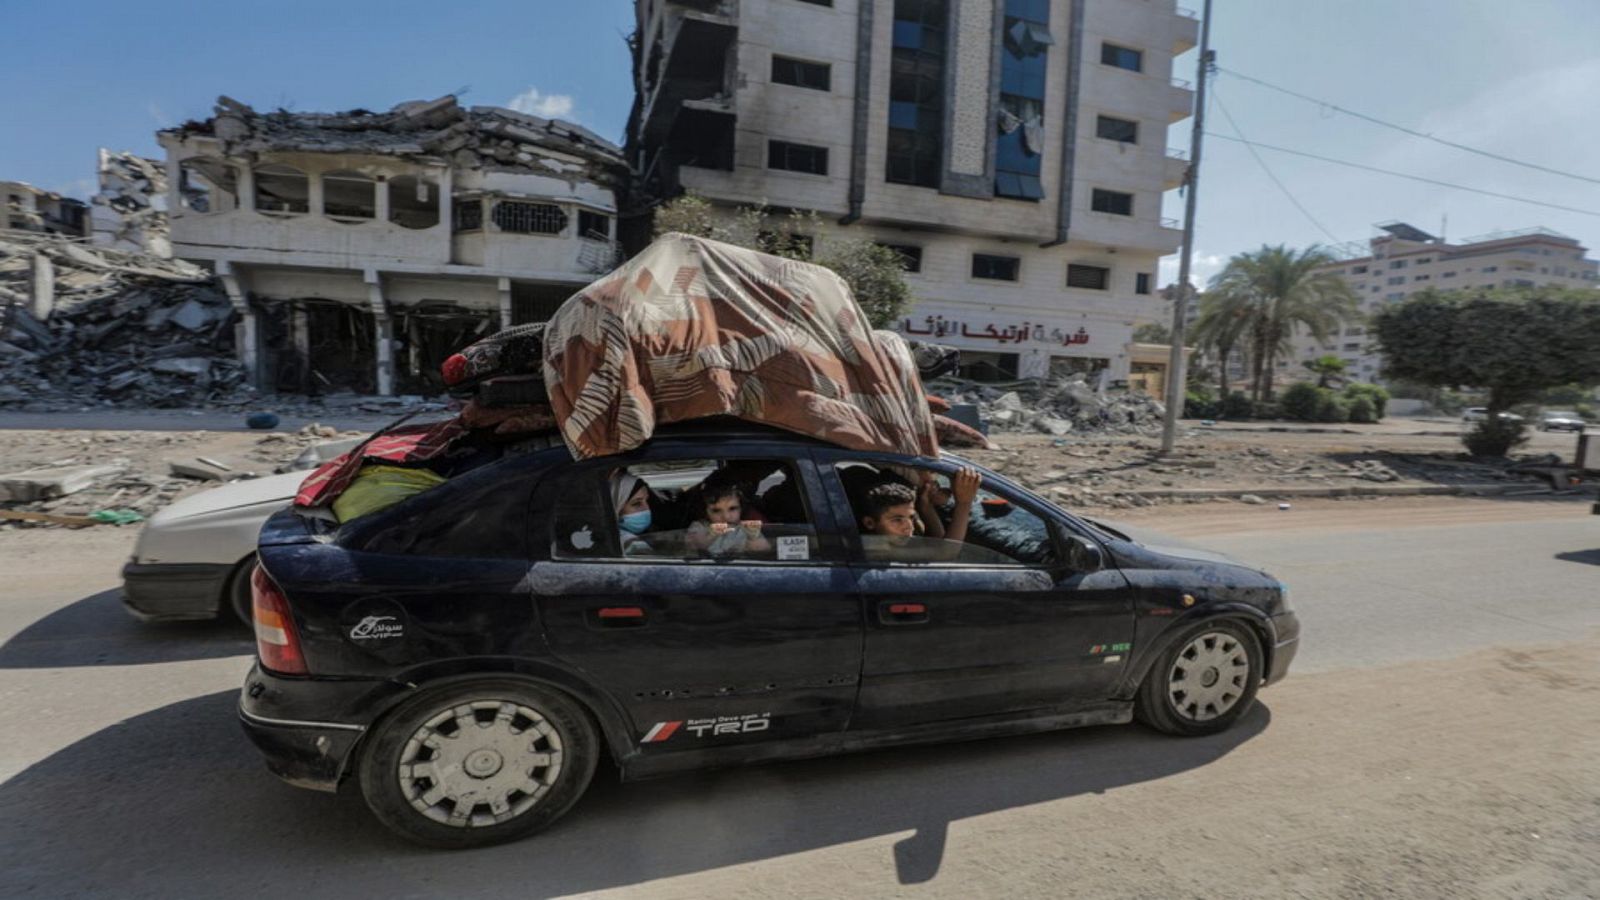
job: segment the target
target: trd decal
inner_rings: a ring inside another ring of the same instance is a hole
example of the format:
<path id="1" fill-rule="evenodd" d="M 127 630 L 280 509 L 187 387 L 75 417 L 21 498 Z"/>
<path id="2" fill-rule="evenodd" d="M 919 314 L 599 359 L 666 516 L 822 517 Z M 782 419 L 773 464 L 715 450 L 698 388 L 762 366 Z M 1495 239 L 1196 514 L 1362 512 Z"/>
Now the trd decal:
<path id="1" fill-rule="evenodd" d="M 1131 649 L 1131 643 L 1118 643 L 1107 645 L 1093 645 L 1089 650 L 1089 655 L 1100 655 L 1108 653 L 1117 653 L 1126 652 Z"/>
<path id="2" fill-rule="evenodd" d="M 770 728 L 771 717 L 769 713 L 761 713 L 675 721 L 657 723 L 645 734 L 639 743 L 657 743 L 665 741 L 681 731 L 698 738 L 752 733 L 765 731 Z"/>

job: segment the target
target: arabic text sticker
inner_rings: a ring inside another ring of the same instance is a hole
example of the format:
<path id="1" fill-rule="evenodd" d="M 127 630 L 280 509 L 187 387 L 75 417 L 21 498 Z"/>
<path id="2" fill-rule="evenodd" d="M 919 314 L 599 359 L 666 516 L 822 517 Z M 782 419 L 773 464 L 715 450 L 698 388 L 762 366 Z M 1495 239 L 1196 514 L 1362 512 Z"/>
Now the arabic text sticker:
<path id="1" fill-rule="evenodd" d="M 802 534 L 798 536 L 781 536 L 777 538 L 777 557 L 779 561 L 809 560 L 808 538 Z"/>

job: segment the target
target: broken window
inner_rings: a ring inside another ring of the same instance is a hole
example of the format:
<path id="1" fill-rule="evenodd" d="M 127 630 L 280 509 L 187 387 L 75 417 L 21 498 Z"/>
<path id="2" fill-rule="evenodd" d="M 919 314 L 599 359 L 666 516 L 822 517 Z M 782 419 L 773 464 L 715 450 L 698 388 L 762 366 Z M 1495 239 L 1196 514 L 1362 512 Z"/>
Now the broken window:
<path id="1" fill-rule="evenodd" d="M 502 201 L 495 204 L 492 213 L 492 221 L 501 231 L 525 234 L 558 235 L 565 231 L 568 220 L 567 214 L 561 207 L 551 204 L 516 201 Z"/>
<path id="2" fill-rule="evenodd" d="M 483 207 L 481 198 L 475 197 L 465 199 L 458 197 L 453 201 L 452 210 L 454 219 L 453 230 L 457 232 L 476 231 L 482 229 L 482 211 Z"/>
<path id="3" fill-rule="evenodd" d="M 391 221 L 403 227 L 414 229 L 432 228 L 439 223 L 440 213 L 439 205 L 440 197 L 437 185 L 430 179 L 407 175 L 393 178 L 388 181 L 388 191 Z"/>
<path id="4" fill-rule="evenodd" d="M 236 168 L 218 159 L 207 157 L 196 157 L 183 160 L 180 164 L 179 202 L 182 207 L 200 213 L 228 212 L 238 207 L 238 172 Z"/>
<path id="5" fill-rule="evenodd" d="M 293 167 L 279 164 L 268 164 L 255 168 L 255 207 L 257 211 L 270 214 L 301 214 L 309 212 L 309 179 L 305 173 Z"/>
<path id="6" fill-rule="evenodd" d="M 581 237 L 597 240 L 609 241 L 611 232 L 611 220 L 609 216 L 585 210 L 578 210 L 578 232 Z"/>
<path id="7" fill-rule="evenodd" d="M 376 183 L 374 179 L 356 171 L 334 171 L 322 175 L 324 192 L 323 205 L 324 214 L 337 220 L 373 220 L 376 216 Z"/>

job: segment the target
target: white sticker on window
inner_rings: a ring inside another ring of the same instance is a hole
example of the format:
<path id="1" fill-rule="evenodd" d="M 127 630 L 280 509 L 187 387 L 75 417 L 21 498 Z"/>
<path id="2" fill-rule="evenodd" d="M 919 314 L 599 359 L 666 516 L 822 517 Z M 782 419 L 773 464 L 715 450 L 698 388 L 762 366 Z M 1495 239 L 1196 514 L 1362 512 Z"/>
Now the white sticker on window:
<path id="1" fill-rule="evenodd" d="M 783 536 L 777 537 L 777 559 L 781 561 L 809 560 L 809 553 L 808 538 L 802 534 L 798 536 Z"/>

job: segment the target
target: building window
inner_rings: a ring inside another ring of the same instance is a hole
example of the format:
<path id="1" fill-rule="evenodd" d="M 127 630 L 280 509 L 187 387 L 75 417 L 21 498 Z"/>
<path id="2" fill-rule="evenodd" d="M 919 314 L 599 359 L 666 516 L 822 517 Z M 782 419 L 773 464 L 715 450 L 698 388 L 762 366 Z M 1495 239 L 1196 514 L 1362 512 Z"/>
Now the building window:
<path id="1" fill-rule="evenodd" d="M 482 217 L 483 203 L 480 197 L 463 198 L 455 197 L 452 204 L 453 231 L 458 232 L 477 231 L 482 229 L 483 215 Z"/>
<path id="2" fill-rule="evenodd" d="M 1151 275 L 1148 273 L 1136 273 L 1136 285 L 1135 294 L 1146 295 L 1151 293 Z"/>
<path id="3" fill-rule="evenodd" d="M 888 182 L 937 188 L 942 150 L 944 77 L 947 10 L 947 0 L 895 0 L 891 62 L 888 143 L 885 178 Z"/>
<path id="4" fill-rule="evenodd" d="M 371 220 L 376 218 L 376 181 L 357 171 L 336 171 L 323 174 L 323 214 L 338 220 Z"/>
<path id="5" fill-rule="evenodd" d="M 1101 63 L 1135 72 L 1142 72 L 1142 51 L 1113 44 L 1102 42 Z"/>
<path id="6" fill-rule="evenodd" d="M 388 180 L 389 212 L 390 220 L 403 227 L 415 229 L 429 228 L 438 224 L 440 215 L 440 199 L 438 187 L 430 180 L 413 176 L 399 176 Z"/>
<path id="7" fill-rule="evenodd" d="M 1482 272 L 1487 273 L 1493 273 L 1498 271 L 1498 266 L 1486 266 L 1482 268 Z"/>
<path id="8" fill-rule="evenodd" d="M 1353 266 L 1350 273 L 1354 274 L 1365 274 L 1369 270 L 1367 265 Z"/>
<path id="9" fill-rule="evenodd" d="M 300 170 L 286 165 L 270 164 L 255 168 L 255 207 L 257 211 L 270 214 L 300 214 L 309 212 L 309 180 L 306 174 Z"/>
<path id="10" fill-rule="evenodd" d="M 181 161 L 179 173 L 179 204 L 184 208 L 199 213 L 214 213 L 231 211 L 238 208 L 238 169 L 215 158 L 195 157 Z M 12 206 L 21 205 L 21 197 L 12 196 Z"/>
<path id="11" fill-rule="evenodd" d="M 1453 271 L 1446 271 L 1441 274 L 1441 278 L 1453 278 L 1457 276 L 1457 273 Z"/>
<path id="12" fill-rule="evenodd" d="M 568 223 L 568 215 L 559 205 L 518 201 L 501 201 L 494 204 L 490 219 L 503 232 L 524 234 L 559 235 L 564 232 Z"/>
<path id="13" fill-rule="evenodd" d="M 769 140 L 768 168 L 820 175 L 826 175 L 828 170 L 828 148 L 786 142 L 782 141 Z"/>
<path id="14" fill-rule="evenodd" d="M 1433 257 L 1421 257 L 1415 260 L 1418 265 L 1430 263 L 1433 261 Z"/>
<path id="15" fill-rule="evenodd" d="M 971 277 L 979 279 L 1018 281 L 1020 258 L 987 254 L 973 254 L 971 266 Z"/>
<path id="16" fill-rule="evenodd" d="M 578 210 L 578 236 L 596 240 L 609 241 L 611 237 L 611 217 L 606 215 L 586 210 Z"/>
<path id="17" fill-rule="evenodd" d="M 1342 345 L 1342 349 L 1347 352 L 1356 351 L 1360 350 L 1360 342 L 1353 342 L 1351 343 L 1346 343 Z"/>
<path id="18" fill-rule="evenodd" d="M 1405 268 L 1408 263 L 1406 260 L 1395 260 L 1390 262 L 1388 267 L 1392 270 Z"/>
<path id="19" fill-rule="evenodd" d="M 830 91 L 830 68 L 828 64 L 808 62 L 796 59 L 775 55 L 771 59 L 771 81 L 775 83 L 825 91 Z"/>
<path id="20" fill-rule="evenodd" d="M 1049 0 L 1006 0 L 1002 45 L 998 132 L 995 138 L 996 173 L 994 191 L 995 196 L 1029 200 L 1041 200 L 1044 194 L 1040 178 L 1044 134 L 1043 117 L 1048 49 L 1054 42 L 1048 30 Z"/>
<path id="21" fill-rule="evenodd" d="M 1110 281 L 1110 268 L 1077 264 L 1069 264 L 1067 268 L 1067 287 L 1097 290 L 1108 290 Z"/>
<path id="22" fill-rule="evenodd" d="M 1091 207 L 1094 211 L 1129 216 L 1133 215 L 1133 194 L 1095 188 L 1092 193 Z"/>
<path id="23" fill-rule="evenodd" d="M 923 248 L 915 245 L 889 244 L 879 244 L 896 253 L 900 258 L 903 269 L 909 273 L 916 273 L 921 271 L 922 265 Z"/>
<path id="24" fill-rule="evenodd" d="M 1413 277 L 1413 281 L 1426 281 L 1431 279 L 1431 276 L 1427 274 L 1421 274 Z"/>
<path id="25" fill-rule="evenodd" d="M 1390 302 L 1402 300 L 1405 295 L 1403 292 L 1393 292 L 1395 293 L 1390 293 L 1385 296 L 1385 300 Z"/>
<path id="26" fill-rule="evenodd" d="M 1138 144 L 1138 122 L 1101 115 L 1097 119 L 1097 134 L 1099 138 L 1125 143 Z"/>
<path id="27" fill-rule="evenodd" d="M 1405 276 L 1392 276 L 1387 279 L 1387 284 L 1391 286 L 1397 285 L 1405 283 Z"/>

